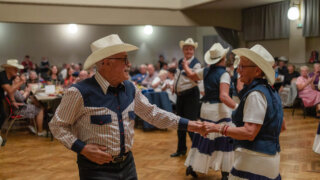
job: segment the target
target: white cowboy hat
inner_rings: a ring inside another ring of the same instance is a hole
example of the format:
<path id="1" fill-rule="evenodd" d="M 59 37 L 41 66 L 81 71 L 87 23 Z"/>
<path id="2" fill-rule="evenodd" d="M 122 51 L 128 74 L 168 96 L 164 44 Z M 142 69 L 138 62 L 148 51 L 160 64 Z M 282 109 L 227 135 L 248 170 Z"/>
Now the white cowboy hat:
<path id="1" fill-rule="evenodd" d="M 8 59 L 6 64 L 4 64 L 0 65 L 4 68 L 9 67 L 14 67 L 20 69 L 24 69 L 24 66 L 18 63 L 18 60 L 14 59 Z"/>
<path id="2" fill-rule="evenodd" d="M 139 49 L 136 46 L 122 42 L 122 41 L 117 34 L 113 34 L 102 38 L 95 41 L 90 45 L 92 53 L 89 56 L 86 60 L 84 64 L 84 69 L 87 70 L 91 68 L 94 64 L 107 57 L 123 52 L 128 52 L 133 51 Z"/>
<path id="3" fill-rule="evenodd" d="M 264 73 L 267 79 L 271 85 L 273 85 L 275 81 L 275 72 L 273 68 L 272 67 L 275 61 L 274 60 L 273 56 L 262 46 L 258 44 L 249 49 L 247 48 L 239 48 L 232 51 L 232 52 L 240 57 L 242 56 L 246 57 L 260 68 Z"/>
<path id="4" fill-rule="evenodd" d="M 205 54 L 204 59 L 207 64 L 212 65 L 210 64 L 215 64 L 221 60 L 225 55 L 226 57 L 226 55 L 229 50 L 229 48 L 224 49 L 220 43 L 215 43 Z"/>
<path id="5" fill-rule="evenodd" d="M 193 39 L 191 38 L 186 39 L 185 41 L 181 40 L 179 43 L 180 48 L 183 49 L 183 46 L 187 45 L 191 45 L 192 46 L 196 49 L 198 47 L 198 43 L 193 41 Z"/>
<path id="6" fill-rule="evenodd" d="M 289 60 L 284 56 L 282 56 L 278 58 L 279 61 L 283 61 L 287 62 Z"/>

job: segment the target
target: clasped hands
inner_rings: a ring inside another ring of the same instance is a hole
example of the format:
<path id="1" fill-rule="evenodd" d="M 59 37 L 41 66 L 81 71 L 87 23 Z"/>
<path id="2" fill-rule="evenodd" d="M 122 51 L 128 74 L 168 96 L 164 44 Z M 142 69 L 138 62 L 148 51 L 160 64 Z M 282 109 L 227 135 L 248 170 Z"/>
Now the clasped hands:
<path id="1" fill-rule="evenodd" d="M 188 126 L 188 131 L 195 132 L 197 132 L 203 136 L 206 137 L 208 133 L 217 132 L 219 132 L 220 125 L 214 124 L 214 123 L 198 121 L 189 121 Z"/>

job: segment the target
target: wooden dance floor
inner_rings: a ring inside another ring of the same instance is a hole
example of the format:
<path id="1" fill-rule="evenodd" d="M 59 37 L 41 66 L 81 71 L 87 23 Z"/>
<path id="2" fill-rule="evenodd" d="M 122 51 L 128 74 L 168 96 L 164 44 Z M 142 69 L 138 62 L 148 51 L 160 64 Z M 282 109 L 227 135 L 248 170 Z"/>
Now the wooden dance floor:
<path id="1" fill-rule="evenodd" d="M 74 180 L 78 179 L 78 173 L 76 161 L 76 154 L 68 150 L 56 140 L 52 142 L 49 138 L 37 137 L 26 131 L 14 131 L 10 133 L 6 146 L 0 149 L 0 180 Z M 287 131 L 282 134 L 280 139 L 281 147 L 281 175 L 284 180 L 313 180 L 320 179 L 320 154 L 317 154 L 312 151 L 312 146 L 319 120 L 308 115 L 304 120 L 301 110 L 297 110 L 294 116 L 291 115 L 292 109 L 285 109 L 285 117 L 287 121 Z M 133 151 L 137 168 L 138 176 L 140 180 L 173 180 L 192 179 L 190 176 L 186 178 L 184 163 L 186 156 L 178 158 L 170 158 L 170 154 L 176 150 L 177 138 L 175 130 L 161 131 L 143 132 L 142 130 L 136 129 L 135 139 Z M 221 178 L 220 173 L 210 170 L 209 175 L 200 175 L 199 179 L 204 180 L 206 179 L 217 180 Z M 188 141 L 188 148 L 192 143 Z"/>

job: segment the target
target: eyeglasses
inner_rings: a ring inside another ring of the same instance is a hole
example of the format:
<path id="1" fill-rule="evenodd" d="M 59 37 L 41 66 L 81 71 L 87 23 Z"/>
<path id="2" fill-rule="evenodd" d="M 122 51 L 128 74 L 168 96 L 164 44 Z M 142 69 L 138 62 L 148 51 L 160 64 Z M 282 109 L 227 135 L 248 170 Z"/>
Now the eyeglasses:
<path id="1" fill-rule="evenodd" d="M 125 64 L 125 65 L 129 65 L 129 62 L 128 57 L 123 57 L 125 58 L 104 58 L 106 59 L 110 59 L 119 60 L 123 60 Z"/>
<path id="2" fill-rule="evenodd" d="M 243 71 L 244 68 L 249 67 L 258 67 L 254 65 L 243 66 L 245 65 L 238 65 L 238 67 L 239 71 Z"/>

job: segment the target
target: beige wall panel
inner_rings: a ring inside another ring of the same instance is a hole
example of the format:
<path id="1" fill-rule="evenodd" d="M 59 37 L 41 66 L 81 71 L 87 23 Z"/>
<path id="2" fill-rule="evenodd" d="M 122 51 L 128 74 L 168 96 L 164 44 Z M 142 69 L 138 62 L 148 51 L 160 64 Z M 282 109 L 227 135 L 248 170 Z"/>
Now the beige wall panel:
<path id="1" fill-rule="evenodd" d="M 256 44 L 260 44 L 266 48 L 274 57 L 285 56 L 288 58 L 289 58 L 289 40 L 287 39 L 281 39 L 279 40 L 273 40 L 257 41 L 247 42 L 247 48 L 250 48 Z"/>
<path id="2" fill-rule="evenodd" d="M 194 26 L 198 25 L 203 26 L 217 26 L 226 27 L 234 29 L 241 29 L 241 12 L 232 10 L 228 11 L 202 11 L 204 10 L 188 11 L 161 10 L 141 9 L 108 8 L 101 7 L 57 6 L 27 4 L 29 5 L 17 4 L 12 4 L 0 3 L 0 21 L 7 22 L 45 23 L 68 23 L 91 24 L 125 25 L 143 25 L 147 24 L 173 26 Z"/>

